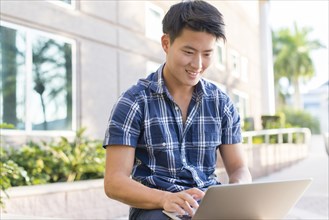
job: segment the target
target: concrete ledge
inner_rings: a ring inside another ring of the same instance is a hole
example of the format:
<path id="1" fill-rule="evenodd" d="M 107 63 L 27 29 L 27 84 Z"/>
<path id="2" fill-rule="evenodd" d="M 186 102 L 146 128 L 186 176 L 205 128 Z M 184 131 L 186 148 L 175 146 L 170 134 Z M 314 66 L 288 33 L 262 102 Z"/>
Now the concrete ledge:
<path id="1" fill-rule="evenodd" d="M 55 219 L 60 220 L 66 220 L 62 218 L 53 218 L 41 217 L 33 216 L 21 215 L 11 214 L 1 213 L 0 218 L 2 220 L 57 220 Z"/>
<path id="2" fill-rule="evenodd" d="M 78 219 L 118 219 L 128 215 L 129 210 L 129 206 L 108 198 L 104 193 L 103 184 L 103 179 L 94 180 L 80 181 L 69 183 L 57 183 L 40 185 L 16 187 L 10 188 L 8 192 L 10 198 L 5 200 L 5 212 L 12 215 L 20 215 L 29 216 L 36 216 L 42 218 Z"/>
<path id="3" fill-rule="evenodd" d="M 129 206 L 114 200 L 109 199 L 104 193 L 103 184 L 103 179 L 96 180 L 79 181 L 70 183 L 56 183 L 40 185 L 16 187 L 11 188 L 7 191 L 11 199 L 5 199 L 5 211 L 10 214 L 21 215 L 27 216 L 22 219 L 29 219 L 28 216 L 38 216 L 34 218 L 80 219 L 127 219 L 129 211 Z M 262 144 L 252 146 L 244 145 L 246 154 L 248 159 L 251 172 L 254 179 L 274 172 L 292 165 L 308 156 L 308 148 L 307 144 L 280 144 L 268 145 Z M 218 157 L 218 161 L 216 173 L 223 184 L 228 182 L 227 175 L 220 157 Z"/>

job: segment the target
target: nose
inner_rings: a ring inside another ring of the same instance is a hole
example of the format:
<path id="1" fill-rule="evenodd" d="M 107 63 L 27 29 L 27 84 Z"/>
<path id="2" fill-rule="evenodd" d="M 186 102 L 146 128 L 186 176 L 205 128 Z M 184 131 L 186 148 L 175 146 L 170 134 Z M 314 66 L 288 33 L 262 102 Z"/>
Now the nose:
<path id="1" fill-rule="evenodd" d="M 201 54 L 197 54 L 193 57 L 193 61 L 192 59 L 190 66 L 191 64 L 191 66 L 196 72 L 200 72 L 202 69 L 202 56 Z"/>

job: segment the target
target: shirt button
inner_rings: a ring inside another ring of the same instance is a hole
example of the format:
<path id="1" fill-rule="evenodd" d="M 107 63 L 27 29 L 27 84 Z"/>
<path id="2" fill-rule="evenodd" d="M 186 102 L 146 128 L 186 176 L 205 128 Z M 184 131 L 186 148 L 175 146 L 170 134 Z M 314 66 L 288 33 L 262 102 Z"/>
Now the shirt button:
<path id="1" fill-rule="evenodd" d="M 182 160 L 183 163 L 186 163 L 186 159 L 184 157 Z"/>
<path id="2" fill-rule="evenodd" d="M 164 143 L 163 141 L 162 146 L 165 147 L 166 145 L 165 141 Z"/>
<path id="3" fill-rule="evenodd" d="M 177 107 L 176 105 L 175 110 L 178 111 L 179 109 L 178 105 Z"/>

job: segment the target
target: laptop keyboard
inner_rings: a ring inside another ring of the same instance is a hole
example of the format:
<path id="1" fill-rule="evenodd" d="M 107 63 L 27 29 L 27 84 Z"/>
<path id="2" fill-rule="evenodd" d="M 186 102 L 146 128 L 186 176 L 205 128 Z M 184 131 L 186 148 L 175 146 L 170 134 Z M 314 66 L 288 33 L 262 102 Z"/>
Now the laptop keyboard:
<path id="1" fill-rule="evenodd" d="M 182 220 L 191 220 L 192 219 L 190 215 L 178 215 L 176 216 Z"/>

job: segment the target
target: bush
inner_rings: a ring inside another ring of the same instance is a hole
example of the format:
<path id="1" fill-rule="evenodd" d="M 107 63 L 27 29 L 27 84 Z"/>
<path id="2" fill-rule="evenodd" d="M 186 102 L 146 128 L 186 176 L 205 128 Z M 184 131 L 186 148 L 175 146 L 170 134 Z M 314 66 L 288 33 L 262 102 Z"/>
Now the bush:
<path id="1" fill-rule="evenodd" d="M 285 115 L 285 127 L 305 127 L 310 129 L 313 134 L 319 134 L 320 132 L 320 125 L 319 121 L 308 112 L 303 110 L 298 110 L 286 107 L 281 110 L 281 113 Z"/>
<path id="2" fill-rule="evenodd" d="M 263 115 L 261 116 L 262 126 L 263 129 L 273 129 L 282 128 L 284 125 L 284 115 L 280 114 L 276 115 Z"/>
<path id="3" fill-rule="evenodd" d="M 85 129 L 78 130 L 74 139 L 71 143 L 66 137 L 61 137 L 59 141 L 52 141 L 48 143 L 44 142 L 39 143 L 31 142 L 21 147 L 17 150 L 11 148 L 7 150 L 1 149 L 1 186 L 4 190 L 9 187 L 13 186 L 32 185 L 59 182 L 69 182 L 79 180 L 101 178 L 104 176 L 105 164 L 105 151 L 102 147 L 101 141 L 91 140 L 83 136 Z"/>
<path id="4" fill-rule="evenodd" d="M 8 196 L 6 192 L 7 189 L 14 185 L 17 180 L 21 181 L 23 181 L 19 179 L 28 179 L 27 174 L 24 168 L 20 167 L 12 160 L 8 159 L 6 152 L 1 147 L 0 149 L 1 153 L 0 168 L 1 166 L 0 179 L 0 188 L 1 186 L 0 195 L 0 207 L 4 207 L 3 201 L 4 195 L 8 198 Z"/>

